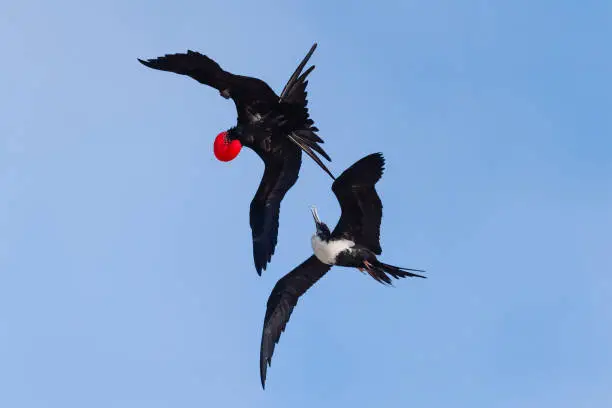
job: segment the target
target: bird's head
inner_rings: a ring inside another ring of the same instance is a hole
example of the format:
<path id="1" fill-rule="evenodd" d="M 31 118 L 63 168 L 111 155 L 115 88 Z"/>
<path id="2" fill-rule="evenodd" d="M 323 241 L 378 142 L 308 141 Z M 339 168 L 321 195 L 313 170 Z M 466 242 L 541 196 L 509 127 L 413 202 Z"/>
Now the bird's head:
<path id="1" fill-rule="evenodd" d="M 311 210 L 314 220 L 316 227 L 316 235 L 323 240 L 327 240 L 330 238 L 331 234 L 329 229 L 327 225 L 321 221 L 318 215 L 317 209 L 315 205 L 311 206 Z"/>
<path id="2" fill-rule="evenodd" d="M 223 131 L 216 136 L 214 143 L 214 154 L 217 159 L 224 162 L 228 162 L 232 160 L 237 157 L 242 147 L 242 145 L 236 133 L 233 128 L 227 131 Z"/>

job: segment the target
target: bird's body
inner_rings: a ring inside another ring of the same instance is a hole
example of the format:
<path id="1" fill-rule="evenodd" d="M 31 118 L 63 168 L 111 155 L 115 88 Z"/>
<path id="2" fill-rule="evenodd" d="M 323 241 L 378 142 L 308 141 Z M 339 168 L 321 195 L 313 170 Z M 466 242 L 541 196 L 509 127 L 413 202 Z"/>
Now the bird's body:
<path id="1" fill-rule="evenodd" d="M 344 171 L 333 183 L 332 190 L 338 199 L 342 213 L 337 225 L 332 232 L 319 218 L 316 208 L 311 207 L 316 227 L 316 233 L 310 238 L 314 254 L 278 281 L 268 299 L 264 324 L 260 354 L 260 371 L 262 384 L 265 388 L 266 368 L 270 364 L 275 345 L 279 339 L 299 298 L 334 266 L 352 267 L 366 272 L 380 283 L 392 284 L 389 275 L 397 279 L 407 277 L 425 277 L 410 271 L 423 272 L 419 270 L 403 268 L 383 263 L 376 257 L 382 253 L 379 240 L 379 234 L 382 215 L 382 204 L 374 186 L 382 175 L 384 167 L 384 157 L 379 153 L 366 156 Z"/>
<path id="2" fill-rule="evenodd" d="M 318 234 L 314 234 L 311 239 L 311 242 L 314 254 L 318 260 L 327 265 L 335 265 L 339 255 L 349 256 L 354 250 L 352 249 L 356 244 L 352 241 L 347 239 L 329 240 L 322 239 Z"/>
<path id="3" fill-rule="evenodd" d="M 261 182 L 250 207 L 250 223 L 252 232 L 254 264 L 259 275 L 272 258 L 277 243 L 280 203 L 287 192 L 297 181 L 301 165 L 302 151 L 306 152 L 325 172 L 334 177 L 315 152 L 332 161 L 319 144 L 324 142 L 316 133 L 318 131 L 309 115 L 307 105 L 306 78 L 315 66 L 302 71 L 316 47 L 315 43 L 299 65 L 279 95 L 265 82 L 257 78 L 233 74 L 222 69 L 219 64 L 207 56 L 190 50 L 186 53 L 166 55 L 155 59 L 139 61 L 147 67 L 189 76 L 201 83 L 217 89 L 220 95 L 235 102 L 237 114 L 237 125 L 218 135 L 219 143 L 214 144 L 216 149 L 239 141 L 238 147 L 223 161 L 230 161 L 238 154 L 241 145 L 249 147 L 264 161 L 265 169 Z"/>

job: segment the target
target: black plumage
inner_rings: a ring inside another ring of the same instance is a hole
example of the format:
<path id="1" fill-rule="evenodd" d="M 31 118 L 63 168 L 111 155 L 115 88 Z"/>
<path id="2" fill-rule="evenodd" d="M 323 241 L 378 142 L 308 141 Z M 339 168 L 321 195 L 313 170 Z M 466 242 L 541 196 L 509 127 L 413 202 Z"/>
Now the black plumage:
<path id="1" fill-rule="evenodd" d="M 375 185 L 382 176 L 384 169 L 384 157 L 379 152 L 362 158 L 342 173 L 332 184 L 332 190 L 338 199 L 341 209 L 341 216 L 332 233 L 319 218 L 315 207 L 312 210 L 316 226 L 316 233 L 312 238 L 314 254 L 278 281 L 268 299 L 263 328 L 260 352 L 260 373 L 262 385 L 265 389 L 267 368 L 270 364 L 274 349 L 300 297 L 330 270 L 333 265 L 357 268 L 363 272 L 364 270 L 380 283 L 391 284 L 390 276 L 397 279 L 407 277 L 425 277 L 414 273 L 425 271 L 398 267 L 380 262 L 375 255 L 381 255 L 380 238 L 380 227 L 382 216 L 382 203 L 375 189 Z"/>
<path id="2" fill-rule="evenodd" d="M 227 130 L 226 141 L 238 140 L 241 144 L 254 150 L 264 162 L 265 168 L 260 184 L 250 206 L 250 223 L 252 234 L 254 263 L 258 274 L 265 270 L 274 253 L 277 242 L 280 206 L 281 201 L 290 188 L 296 183 L 301 165 L 302 151 L 306 152 L 322 169 L 334 179 L 333 175 L 317 155 L 317 152 L 327 160 L 332 161 L 320 145 L 324 141 L 316 134 L 318 130 L 309 114 L 307 104 L 307 76 L 313 71 L 314 65 L 301 73 L 316 48 L 316 42 L 296 69 L 279 95 L 265 82 L 257 78 L 233 74 L 222 69 L 219 64 L 207 56 L 190 50 L 186 53 L 170 54 L 158 58 L 146 60 L 137 59 L 146 66 L 155 69 L 189 76 L 201 83 L 217 89 L 223 98 L 230 98 L 234 101 L 237 112 L 237 125 Z"/>

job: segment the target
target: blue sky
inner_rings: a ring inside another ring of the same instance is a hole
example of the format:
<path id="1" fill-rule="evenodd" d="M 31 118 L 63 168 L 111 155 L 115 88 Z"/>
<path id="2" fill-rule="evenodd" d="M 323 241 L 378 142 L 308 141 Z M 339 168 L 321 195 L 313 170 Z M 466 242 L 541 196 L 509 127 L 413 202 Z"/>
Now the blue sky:
<path id="1" fill-rule="evenodd" d="M 612 403 L 612 154 L 610 21 L 612 8 L 609 2 L 386 1 L 360 5 L 347 2 L 201 1 L 156 3 L 139 0 L 129 2 L 25 1 L 0 4 L 0 36 L 3 46 L 0 107 L 0 380 L 2 407 L 310 407 L 314 406 L 391 407 L 609 407 Z M 279 91 L 314 40 L 319 43 L 309 89 L 311 111 L 337 173 L 368 153 L 383 151 L 388 170 L 377 187 L 385 207 L 382 228 L 383 261 L 428 270 L 429 280 L 402 280 L 389 289 L 352 270 L 336 268 L 302 298 L 276 350 L 265 393 L 258 380 L 259 341 L 267 296 L 277 280 L 309 255 L 313 226 L 308 206 L 316 203 L 323 219 L 334 225 L 340 213 L 327 176 L 306 158 L 299 181 L 282 202 L 279 243 L 270 268 L 259 278 L 252 264 L 248 208 L 264 168 L 258 156 L 246 150 L 231 164 L 217 162 L 212 153 L 213 136 L 235 123 L 234 105 L 191 79 L 147 69 L 135 60 L 192 49 L 207 53 L 229 71 L 261 77 Z"/>

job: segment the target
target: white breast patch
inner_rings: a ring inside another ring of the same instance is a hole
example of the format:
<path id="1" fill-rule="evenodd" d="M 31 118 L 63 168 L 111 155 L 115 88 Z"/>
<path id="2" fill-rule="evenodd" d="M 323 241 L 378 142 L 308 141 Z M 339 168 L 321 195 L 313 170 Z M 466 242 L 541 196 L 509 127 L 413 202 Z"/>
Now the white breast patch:
<path id="1" fill-rule="evenodd" d="M 322 263 L 329 265 L 334 265 L 337 255 L 341 252 L 354 246 L 354 242 L 346 239 L 335 240 L 327 242 L 323 241 L 315 234 L 312 237 L 311 241 L 314 254 Z"/>

